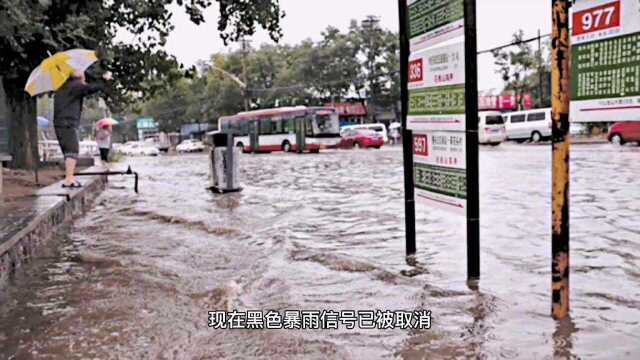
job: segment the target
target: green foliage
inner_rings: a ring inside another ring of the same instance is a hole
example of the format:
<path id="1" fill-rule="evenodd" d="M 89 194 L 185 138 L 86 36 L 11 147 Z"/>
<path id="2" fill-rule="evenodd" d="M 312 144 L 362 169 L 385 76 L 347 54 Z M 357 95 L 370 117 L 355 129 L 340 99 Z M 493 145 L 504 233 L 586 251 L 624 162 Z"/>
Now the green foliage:
<path id="1" fill-rule="evenodd" d="M 93 69 L 97 74 L 108 69 L 114 73 L 115 83 L 107 97 L 112 108 L 124 109 L 130 100 L 138 96 L 149 97 L 160 89 L 184 76 L 193 76 L 194 68 L 186 72 L 174 58 L 162 50 L 168 36 L 174 27 L 171 21 L 172 14 L 169 6 L 173 0 L 93 0 L 85 1 L 63 0 L 0 0 L 0 77 L 10 104 L 11 113 L 7 116 L 17 121 L 28 122 L 26 131 L 21 126 L 9 128 L 20 130 L 11 134 L 13 153 L 35 151 L 35 146 L 29 144 L 35 133 L 35 105 L 21 91 L 31 71 L 50 53 L 76 48 L 96 49 L 101 62 Z M 219 31 L 224 41 L 234 40 L 246 35 L 252 35 L 258 26 L 266 29 L 275 41 L 281 37 L 279 21 L 285 14 L 279 10 L 279 0 L 215 0 L 220 4 Z M 183 9 L 195 24 L 204 23 L 203 10 L 212 5 L 212 0 L 176 0 L 177 5 Z M 135 45 L 114 41 L 117 31 L 125 31 L 135 36 Z M 33 166 L 23 162 L 21 156 L 13 156 L 19 159 L 17 166 Z M 37 156 L 28 156 L 24 159 L 33 159 Z"/>
<path id="2" fill-rule="evenodd" d="M 321 40 L 317 42 L 307 40 L 293 46 L 285 45 L 263 45 L 258 48 L 250 48 L 223 54 L 215 54 L 209 61 L 198 64 L 198 69 L 190 79 L 186 77 L 158 92 L 154 98 L 144 102 L 143 111 L 157 120 L 164 131 L 174 131 L 183 124 L 197 121 L 215 123 L 220 116 L 234 114 L 244 110 L 244 86 L 233 79 L 238 79 L 247 86 L 247 94 L 254 107 L 266 108 L 280 106 L 321 105 L 332 100 L 339 101 L 349 98 L 360 97 L 365 91 L 369 102 L 375 102 L 376 108 L 390 110 L 395 107 L 400 96 L 398 35 L 385 30 L 375 24 L 371 27 L 362 27 L 354 20 L 349 30 L 344 33 L 330 26 L 323 32 Z"/>
<path id="3" fill-rule="evenodd" d="M 514 51 L 508 51 L 504 49 L 492 51 L 498 69 L 496 72 L 501 75 L 505 85 L 505 91 L 513 91 L 520 100 L 519 106 L 521 109 L 523 105 L 520 95 L 527 93 L 533 93 L 535 107 L 550 107 L 550 61 L 544 57 L 545 49 L 548 49 L 549 45 L 547 42 L 540 50 L 533 50 L 530 44 L 524 41 L 524 32 L 520 30 L 514 34 L 513 38 L 516 50 Z"/>

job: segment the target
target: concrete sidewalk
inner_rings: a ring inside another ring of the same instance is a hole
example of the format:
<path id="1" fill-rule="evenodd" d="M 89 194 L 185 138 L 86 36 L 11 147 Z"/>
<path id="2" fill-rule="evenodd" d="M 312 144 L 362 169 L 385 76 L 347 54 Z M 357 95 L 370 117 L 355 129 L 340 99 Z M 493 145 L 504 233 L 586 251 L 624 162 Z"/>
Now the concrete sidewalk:
<path id="1" fill-rule="evenodd" d="M 105 176 L 81 177 L 83 188 L 70 190 L 61 187 L 62 182 L 57 182 L 38 191 L 35 195 L 21 198 L 11 201 L 0 200 L 0 286 L 14 270 L 29 259 L 40 244 L 48 239 L 59 226 L 88 210 L 91 203 L 104 189 L 107 180 Z M 101 167 L 92 167 L 85 172 L 96 172 L 106 170 Z"/>

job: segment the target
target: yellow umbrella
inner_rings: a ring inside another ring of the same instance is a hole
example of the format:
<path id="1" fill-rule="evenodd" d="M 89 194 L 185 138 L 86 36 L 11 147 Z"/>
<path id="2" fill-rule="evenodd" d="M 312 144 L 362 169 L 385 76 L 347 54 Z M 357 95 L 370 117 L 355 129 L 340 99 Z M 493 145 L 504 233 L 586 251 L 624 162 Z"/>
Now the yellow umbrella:
<path id="1" fill-rule="evenodd" d="M 25 91 L 33 97 L 40 94 L 57 90 L 64 84 L 74 71 L 84 71 L 96 61 L 97 57 L 95 51 L 79 49 L 75 49 L 62 52 L 60 52 L 43 60 L 39 67 L 33 70 L 25 86 Z"/>

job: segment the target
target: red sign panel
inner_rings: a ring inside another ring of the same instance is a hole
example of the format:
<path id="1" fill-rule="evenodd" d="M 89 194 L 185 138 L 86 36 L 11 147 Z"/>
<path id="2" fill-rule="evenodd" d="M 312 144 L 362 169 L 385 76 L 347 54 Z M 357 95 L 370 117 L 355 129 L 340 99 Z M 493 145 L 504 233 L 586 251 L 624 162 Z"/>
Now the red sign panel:
<path id="1" fill-rule="evenodd" d="M 428 148 L 427 137 L 426 135 L 417 134 L 413 136 L 413 148 L 414 154 L 421 156 L 428 156 L 429 154 Z"/>
<path id="2" fill-rule="evenodd" d="M 409 62 L 409 78 L 408 83 L 423 81 L 423 62 L 421 58 Z"/>
<path id="3" fill-rule="evenodd" d="M 479 110 L 513 110 L 519 108 L 514 95 L 501 95 L 499 96 L 480 96 L 478 102 L 479 106 Z M 524 109 L 531 109 L 533 105 L 533 100 L 531 94 L 522 94 L 522 105 Z"/>
<path id="4" fill-rule="evenodd" d="M 354 103 L 328 103 L 324 106 L 331 107 L 335 107 L 337 111 L 340 116 L 367 116 L 367 110 L 363 103 L 356 102 Z"/>
<path id="5" fill-rule="evenodd" d="M 620 26 L 621 11 L 620 0 L 574 13 L 573 16 L 573 35 L 575 36 L 608 29 Z"/>

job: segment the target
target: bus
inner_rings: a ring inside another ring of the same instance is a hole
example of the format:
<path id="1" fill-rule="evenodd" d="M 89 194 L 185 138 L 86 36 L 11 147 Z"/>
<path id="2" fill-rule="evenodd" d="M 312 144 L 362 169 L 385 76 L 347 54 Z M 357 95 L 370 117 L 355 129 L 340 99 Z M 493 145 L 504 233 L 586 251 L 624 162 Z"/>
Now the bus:
<path id="1" fill-rule="evenodd" d="M 220 117 L 219 122 L 219 132 L 230 132 L 234 134 L 235 145 L 242 148 L 243 152 L 259 152 L 263 153 L 278 151 L 291 152 L 318 152 L 322 149 L 335 148 L 340 140 L 339 116 L 336 109 L 331 107 L 317 107 L 295 106 L 242 112 L 232 116 Z"/>

